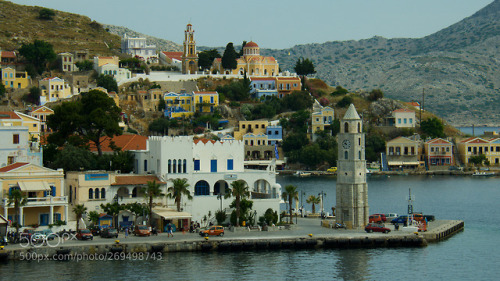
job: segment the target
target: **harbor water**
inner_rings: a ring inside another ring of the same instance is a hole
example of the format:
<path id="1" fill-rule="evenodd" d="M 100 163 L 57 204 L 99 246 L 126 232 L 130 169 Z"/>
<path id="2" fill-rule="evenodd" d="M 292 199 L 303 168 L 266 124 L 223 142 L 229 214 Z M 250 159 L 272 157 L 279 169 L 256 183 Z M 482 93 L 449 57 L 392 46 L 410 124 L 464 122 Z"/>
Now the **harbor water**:
<path id="1" fill-rule="evenodd" d="M 459 219 L 465 221 L 465 230 L 447 240 L 421 248 L 371 249 L 358 249 L 340 250 L 336 249 L 263 251 L 242 252 L 176 253 L 164 254 L 161 260 L 90 261 L 69 261 L 65 262 L 47 261 L 40 262 L 12 261 L 0 264 L 0 280 L 206 280 L 334 280 L 497 280 L 500 273 L 500 225 L 496 218 L 500 204 L 500 177 L 481 178 L 460 176 L 368 176 L 370 213 L 406 213 L 408 193 L 410 187 L 414 200 L 414 210 L 433 215 L 438 219 Z M 306 203 L 306 198 L 310 195 L 324 194 L 324 212 L 332 212 L 331 207 L 335 205 L 335 177 L 316 177 L 300 178 L 292 176 L 278 176 L 278 182 L 283 186 L 292 184 L 297 186 L 304 209 L 311 211 L 311 205 Z"/>

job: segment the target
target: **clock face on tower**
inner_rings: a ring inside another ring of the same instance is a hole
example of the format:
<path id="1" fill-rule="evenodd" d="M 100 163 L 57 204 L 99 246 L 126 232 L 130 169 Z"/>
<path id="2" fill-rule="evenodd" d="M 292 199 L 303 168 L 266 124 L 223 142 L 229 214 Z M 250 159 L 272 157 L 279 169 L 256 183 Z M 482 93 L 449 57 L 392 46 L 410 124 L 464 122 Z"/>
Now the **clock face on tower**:
<path id="1" fill-rule="evenodd" d="M 344 140 L 342 143 L 342 147 L 345 149 L 349 149 L 351 145 L 349 140 Z"/>

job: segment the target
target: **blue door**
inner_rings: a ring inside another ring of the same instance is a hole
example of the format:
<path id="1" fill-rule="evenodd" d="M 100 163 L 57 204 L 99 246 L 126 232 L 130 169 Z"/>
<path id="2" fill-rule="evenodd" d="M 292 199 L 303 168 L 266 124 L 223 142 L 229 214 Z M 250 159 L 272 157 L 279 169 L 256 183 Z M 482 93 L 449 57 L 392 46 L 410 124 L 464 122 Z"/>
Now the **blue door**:
<path id="1" fill-rule="evenodd" d="M 40 214 L 40 226 L 44 226 L 49 224 L 49 214 Z"/>
<path id="2" fill-rule="evenodd" d="M 211 172 L 216 173 L 217 171 L 217 160 L 215 159 L 216 160 L 211 160 Z"/>

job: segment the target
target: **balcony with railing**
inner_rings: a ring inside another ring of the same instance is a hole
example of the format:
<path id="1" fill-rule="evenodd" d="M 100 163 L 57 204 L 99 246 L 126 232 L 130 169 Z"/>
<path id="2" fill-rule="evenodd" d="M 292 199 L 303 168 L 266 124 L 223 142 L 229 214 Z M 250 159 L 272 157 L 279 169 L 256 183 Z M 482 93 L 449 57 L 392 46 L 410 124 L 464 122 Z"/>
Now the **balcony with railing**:
<path id="1" fill-rule="evenodd" d="M 61 205 L 68 204 L 68 197 L 66 196 L 60 196 L 56 197 L 50 196 L 46 196 L 48 197 L 28 197 L 27 200 L 27 204 L 22 207 L 40 207 L 54 205 Z M 14 207 L 14 204 L 8 204 L 8 200 L 7 198 L 3 198 L 2 200 L 2 204 L 3 208 Z"/>

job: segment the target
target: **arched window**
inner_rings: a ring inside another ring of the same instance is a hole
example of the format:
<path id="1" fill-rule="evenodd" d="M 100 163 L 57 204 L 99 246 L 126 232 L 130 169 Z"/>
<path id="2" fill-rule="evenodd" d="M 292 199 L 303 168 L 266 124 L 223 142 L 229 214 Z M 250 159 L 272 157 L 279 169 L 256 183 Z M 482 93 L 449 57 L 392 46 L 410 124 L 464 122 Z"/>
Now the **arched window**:
<path id="1" fill-rule="evenodd" d="M 134 187 L 134 188 L 132 192 L 132 196 L 133 198 L 137 197 L 137 193 L 138 193 L 137 187 Z"/>
<path id="2" fill-rule="evenodd" d="M 186 173 L 187 169 L 187 162 L 185 158 L 183 161 L 183 173 Z"/>
<path id="3" fill-rule="evenodd" d="M 106 198 L 106 192 L 105 188 L 101 188 L 101 198 L 104 199 Z"/>
<path id="4" fill-rule="evenodd" d="M 195 186 L 195 196 L 205 195 L 209 195 L 209 186 L 208 182 L 202 180 L 202 181 L 197 182 Z"/>
<path id="5" fill-rule="evenodd" d="M 176 172 L 177 161 L 175 160 L 173 160 L 173 173 L 177 173 Z"/>
<path id="6" fill-rule="evenodd" d="M 95 191 L 95 199 L 99 199 L 99 188 L 96 188 Z"/>
<path id="7" fill-rule="evenodd" d="M 344 153 L 345 155 L 344 156 L 346 161 L 348 158 L 348 151 L 344 151 L 346 152 Z"/>
<path id="8" fill-rule="evenodd" d="M 344 133 L 348 133 L 349 131 L 349 127 L 348 122 L 345 122 L 344 127 Z"/>
<path id="9" fill-rule="evenodd" d="M 93 190 L 91 187 L 89 190 L 88 199 L 93 199 Z"/>
<path id="10" fill-rule="evenodd" d="M 182 173 L 182 163 L 181 159 L 178 159 L 178 170 L 177 168 L 178 172 L 178 173 Z"/>
<path id="11" fill-rule="evenodd" d="M 358 133 L 361 133 L 361 124 L 362 123 L 358 122 Z"/>
<path id="12" fill-rule="evenodd" d="M 168 173 L 171 173 L 171 160 L 168 160 Z"/>
<path id="13" fill-rule="evenodd" d="M 359 160 L 361 160 L 361 151 L 359 151 Z"/>

